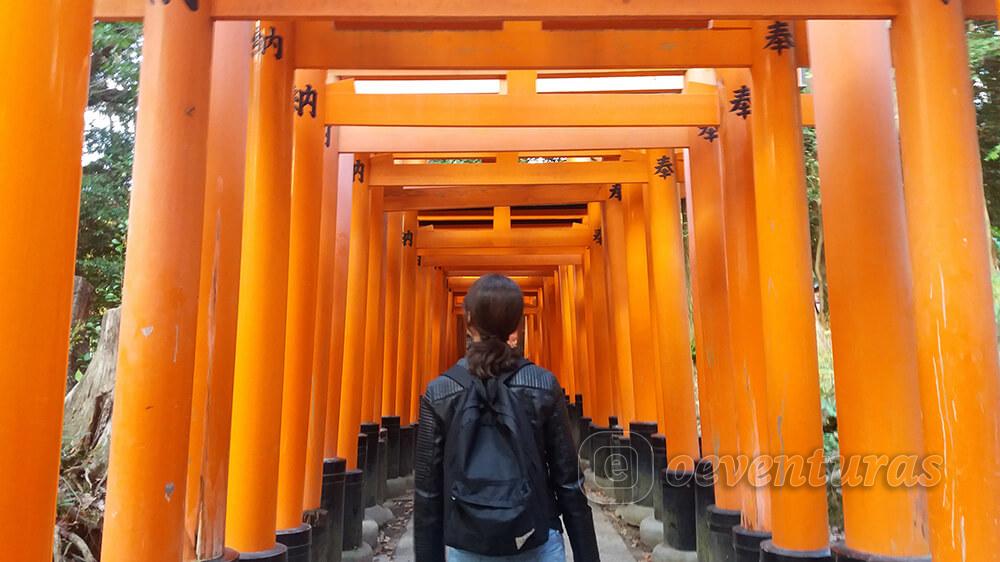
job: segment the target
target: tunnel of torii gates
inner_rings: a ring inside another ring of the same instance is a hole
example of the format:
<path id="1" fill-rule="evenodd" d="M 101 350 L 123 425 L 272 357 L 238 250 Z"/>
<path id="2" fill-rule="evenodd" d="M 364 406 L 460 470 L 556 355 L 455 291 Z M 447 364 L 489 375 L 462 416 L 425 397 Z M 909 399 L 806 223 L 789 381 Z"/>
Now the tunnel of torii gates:
<path id="1" fill-rule="evenodd" d="M 0 62 L 0 191 L 0 309 L 9 321 L 0 325 L 0 536 L 5 560 L 38 562 L 51 559 L 92 20 L 143 20 L 144 36 L 118 367 L 102 552 L 103 561 L 244 559 L 285 560 L 284 546 L 301 544 L 304 522 L 321 519 L 325 466 L 358 468 L 359 430 L 373 449 L 382 424 L 412 429 L 422 388 L 464 351 L 463 296 L 476 276 L 496 270 L 519 281 L 527 300 L 521 344 L 529 358 L 553 370 L 590 428 L 606 428 L 614 415 L 626 433 L 655 421 L 673 471 L 693 471 L 715 456 L 811 455 L 823 446 L 801 125 L 817 126 L 841 452 L 845 455 L 941 455 L 940 482 L 932 487 L 844 486 L 845 540 L 831 546 L 824 486 L 755 486 L 716 477 L 708 521 L 749 548 L 763 540 L 761 560 L 997 560 L 1000 552 L 1000 385 L 981 171 L 963 20 L 997 17 L 993 0 L 765 0 L 412 2 L 397 0 L 42 0 L 2 3 L 6 39 Z M 491 77 L 503 84 L 498 94 L 358 94 L 353 86 L 361 79 Z M 537 93 L 538 77 L 638 75 L 684 76 L 679 90 Z M 662 517 L 684 527 L 695 515 L 664 509 Z M 811 93 L 802 94 L 798 69 L 813 71 Z M 689 341 L 693 322 L 696 376 Z"/>

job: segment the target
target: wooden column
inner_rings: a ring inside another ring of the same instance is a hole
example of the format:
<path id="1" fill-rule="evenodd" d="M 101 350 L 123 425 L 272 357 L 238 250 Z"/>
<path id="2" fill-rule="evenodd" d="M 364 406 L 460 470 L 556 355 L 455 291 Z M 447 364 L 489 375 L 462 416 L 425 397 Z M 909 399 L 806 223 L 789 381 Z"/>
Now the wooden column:
<path id="1" fill-rule="evenodd" d="M 0 222 L 0 258 L 6 266 L 0 278 L 0 305 L 7 320 L 0 326 L 0 354 L 6 359 L 0 382 L 0 465 L 6 482 L 0 491 L 0 541 L 18 561 L 51 560 L 59 471 L 63 405 L 65 394 L 80 194 L 82 140 L 89 76 L 93 1 L 86 0 L 70 3 L 49 0 L 29 3 L 6 2 L 0 10 L 0 16 L 7 25 L 6 47 L 0 54 L 0 74 L 8 78 L 7 87 L 0 89 L 0 202 L 4 218 Z"/>
<path id="2" fill-rule="evenodd" d="M 924 452 L 917 371 L 913 287 L 907 236 L 898 135 L 895 124 L 889 37 L 885 22 L 816 22 L 809 25 L 810 54 L 815 74 L 815 96 L 827 267 L 837 395 L 840 454 L 847 458 L 875 453 L 897 457 Z M 843 492 L 846 541 L 834 550 L 897 557 L 928 556 L 927 532 L 924 489 L 890 486 L 885 478 L 870 486 L 845 486 Z M 865 136 L 865 152 L 856 150 L 859 134 Z"/>
<path id="3" fill-rule="evenodd" d="M 658 384 L 659 378 L 659 358 L 654 343 L 654 332 L 650 308 L 649 273 L 646 243 L 646 219 L 642 194 L 644 184 L 626 184 L 623 190 L 626 215 L 626 273 L 628 285 L 628 303 L 635 403 L 635 418 L 623 422 L 639 421 L 648 422 L 659 422 L 662 408 Z"/>
<path id="4" fill-rule="evenodd" d="M 275 523 L 286 319 L 291 201 L 292 90 L 291 25 L 275 22 L 258 22 L 256 33 L 257 46 L 251 71 L 251 88 L 240 288 L 237 336 L 226 533 L 227 544 L 242 552 L 267 552 L 263 556 L 273 556 L 284 547 L 275 547 Z"/>
<path id="5" fill-rule="evenodd" d="M 692 192 L 691 165 L 691 151 L 687 149 L 684 162 L 685 194 L 684 202 L 687 220 L 689 265 L 691 281 L 692 323 L 695 346 L 695 357 L 694 362 L 697 385 L 698 412 L 701 431 L 700 440 L 700 458 L 704 458 L 706 452 L 711 455 L 711 445 L 716 442 L 715 435 L 712 404 L 714 399 L 708 391 L 710 385 L 707 374 L 709 370 L 703 363 L 703 355 L 701 351 L 705 346 L 704 328 L 701 292 L 694 274 L 698 267 L 698 255 L 696 239 L 693 234 L 694 198 Z"/>
<path id="6" fill-rule="evenodd" d="M 562 347 L 561 345 L 564 385 L 567 393 L 572 397 L 577 391 L 576 333 L 574 313 L 575 309 L 575 300 L 573 296 L 573 277 L 569 271 L 569 266 L 559 266 L 559 278 L 556 287 L 560 301 L 562 337 Z"/>
<path id="7" fill-rule="evenodd" d="M 593 342 L 591 347 L 596 360 L 596 369 L 594 375 L 594 396 L 590 401 L 592 405 L 591 416 L 596 424 L 603 426 L 607 424 L 608 417 L 614 413 L 614 405 L 612 388 L 616 379 L 614 343 L 610 335 L 606 279 L 606 259 L 601 218 L 601 202 L 588 203 L 588 219 L 596 227 L 595 236 L 588 253 L 590 270 L 588 276 L 590 287 L 588 309 L 592 312 L 593 318 L 592 330 Z"/>
<path id="8" fill-rule="evenodd" d="M 729 286 L 729 308 L 733 363 L 736 383 L 740 390 L 735 400 L 740 454 L 752 459 L 768 453 L 767 394 L 760 301 L 761 297 L 757 247 L 757 232 L 754 187 L 753 149 L 751 136 L 752 106 L 745 116 L 733 110 L 731 100 L 743 95 L 745 85 L 749 89 L 751 78 L 749 69 L 727 69 L 719 71 L 719 87 L 720 103 L 725 109 L 719 142 L 722 150 L 726 264 Z M 740 485 L 744 530 L 768 534 L 771 528 L 770 493 L 766 486 L 750 486 L 745 478 Z M 762 469 L 753 476 L 764 477 Z"/>
<path id="9" fill-rule="evenodd" d="M 400 319 L 401 281 L 403 246 L 403 212 L 395 212 L 387 214 L 386 254 L 385 328 L 384 335 L 382 391 L 381 410 L 384 415 L 399 415 L 399 409 L 396 402 L 396 389 L 398 342 Z"/>
<path id="10" fill-rule="evenodd" d="M 330 342 L 329 377 L 327 399 L 326 426 L 324 438 L 324 455 L 326 459 L 338 457 L 340 430 L 342 389 L 344 385 L 343 371 L 346 339 L 347 293 L 349 274 L 349 256 L 351 245 L 351 233 L 353 226 L 354 154 L 339 154 L 335 146 L 328 147 L 324 175 L 325 181 L 336 180 L 338 198 L 333 282 L 332 322 Z M 330 172 L 331 160 L 336 161 L 336 173 Z"/>
<path id="11" fill-rule="evenodd" d="M 699 389 L 703 404 L 707 404 L 711 411 L 713 439 L 702 443 L 705 453 L 723 459 L 733 459 L 738 452 L 738 432 L 736 412 L 737 392 L 733 366 L 730 329 L 729 290 L 726 266 L 725 229 L 720 155 L 718 139 L 709 140 L 692 129 L 690 141 L 691 194 L 693 211 L 690 216 L 691 234 L 698 247 L 697 259 L 692 268 L 692 283 L 698 287 L 702 337 L 697 353 L 699 370 L 704 370 L 705 387 Z M 724 472 L 726 465 L 719 464 L 715 485 L 715 504 L 722 509 L 736 511 L 741 509 L 740 495 L 734 483 Z M 692 70 L 689 74 L 686 90 L 695 93 L 714 93 L 716 89 L 714 72 L 700 72 L 696 75 Z"/>
<path id="12" fill-rule="evenodd" d="M 309 424 L 305 466 L 305 483 L 302 506 L 304 512 L 320 508 L 322 489 L 322 477 L 328 416 L 330 384 L 339 384 L 340 361 L 333 363 L 334 349 L 338 343 L 342 345 L 342 332 L 336 344 L 333 340 L 334 323 L 343 324 L 343 302 L 339 306 L 339 316 L 335 317 L 334 312 L 346 282 L 343 274 L 338 281 L 338 272 L 346 272 L 346 256 L 342 254 L 340 258 L 343 264 L 338 264 L 338 231 L 349 218 L 349 214 L 341 213 L 341 202 L 339 154 L 339 127 L 325 127 L 323 146 L 322 193 L 321 222 L 319 234 L 319 264 L 317 282 L 317 303 L 315 323 Z M 338 378 L 334 379 L 332 366 L 337 364 L 336 373 Z M 333 410 L 328 417 L 337 417 L 337 411 Z M 350 183 L 344 182 L 345 191 L 349 191 Z"/>
<path id="13" fill-rule="evenodd" d="M 647 243 L 651 297 L 650 302 L 656 325 L 656 348 L 659 356 L 661 383 L 660 387 L 663 415 L 661 431 L 666 437 L 670 459 L 699 458 L 694 389 L 692 372 L 688 307 L 688 292 L 679 196 L 676 180 L 677 169 L 672 151 L 662 150 L 648 151 L 649 181 L 646 191 Z M 674 465 L 685 470 L 695 470 L 692 462 L 681 462 Z"/>
<path id="14" fill-rule="evenodd" d="M 1000 423 L 1000 374 L 990 281 L 989 238 L 986 228 L 980 157 L 969 76 L 962 0 L 947 4 L 928 0 L 903 1 L 892 32 L 901 135 L 905 200 L 914 283 L 917 352 L 926 452 L 943 456 L 942 481 L 928 490 L 931 556 L 938 562 L 991 558 L 1000 548 L 1000 442 L 992 437 Z"/>
<path id="15" fill-rule="evenodd" d="M 212 25 L 206 5 L 199 11 L 177 4 L 147 6 L 144 18 L 143 63 L 140 76 L 140 110 L 136 127 L 136 147 L 129 219 L 128 250 L 125 267 L 121 326 L 108 476 L 107 517 L 104 529 L 102 559 L 112 561 L 143 559 L 177 559 L 182 556 L 185 521 L 184 508 L 198 306 L 201 239 L 204 216 L 206 154 L 212 38 Z M 161 123 L 175 123 L 171 128 L 162 128 Z"/>
<path id="16" fill-rule="evenodd" d="M 753 130 L 754 159 L 762 313 L 767 376 L 769 440 L 772 455 L 798 455 L 807 459 L 823 450 L 813 299 L 810 236 L 805 188 L 800 103 L 794 50 L 785 40 L 794 38 L 788 22 L 755 22 L 753 27 L 754 43 L 752 76 L 755 120 Z M 772 486 L 773 524 L 773 543 L 765 543 L 764 548 L 798 551 L 804 556 L 822 557 L 827 554 L 829 533 L 825 487 L 796 486 Z"/>
<path id="17" fill-rule="evenodd" d="M 576 334 L 578 363 L 577 392 L 585 397 L 585 404 L 589 405 L 593 397 L 591 376 L 593 372 L 590 355 L 592 348 L 588 343 L 588 335 L 592 330 L 592 320 L 587 321 L 588 311 L 586 303 L 586 295 L 583 264 L 579 266 L 573 266 L 572 271 L 575 276 L 574 283 L 575 313 L 577 330 Z"/>
<path id="18" fill-rule="evenodd" d="M 408 236 L 409 242 L 402 245 L 401 256 L 401 278 L 399 304 L 400 308 L 398 328 L 395 338 L 398 348 L 396 367 L 396 403 L 398 412 L 401 418 L 401 424 L 405 425 L 414 422 L 417 414 L 410 410 L 413 370 L 412 366 L 413 350 L 413 328 L 415 324 L 416 286 L 416 253 L 415 246 L 418 223 L 416 210 L 403 212 L 402 236 Z"/>
<path id="19" fill-rule="evenodd" d="M 412 333 L 413 349 L 411 376 L 410 410 L 413 420 L 419 420 L 419 400 L 425 389 L 424 384 L 425 360 L 426 353 L 427 321 L 429 307 L 428 298 L 428 271 L 431 267 L 422 265 L 422 256 L 417 256 L 417 263 L 415 285 L 415 298 L 414 329 Z"/>
<path id="20" fill-rule="evenodd" d="M 353 164 L 352 205 L 345 315 L 343 364 L 341 384 L 338 456 L 346 459 L 350 468 L 357 468 L 357 438 L 362 420 L 363 413 L 361 401 L 364 381 L 364 359 L 369 251 L 371 198 L 368 184 L 369 174 L 369 160 L 367 154 L 358 154 Z"/>
<path id="21" fill-rule="evenodd" d="M 224 538 L 238 303 L 246 156 L 247 122 L 251 54 L 248 48 L 254 28 L 250 22 L 220 23 L 215 24 L 209 115 L 198 320 L 195 354 L 191 423 L 187 473 L 185 559 L 214 560 L 224 555 Z"/>
<path id="22" fill-rule="evenodd" d="M 302 524 L 302 499 L 304 491 L 305 459 L 308 436 L 317 295 L 321 217 L 323 202 L 323 159 L 325 94 L 316 92 L 325 86 L 326 71 L 316 70 L 295 70 L 295 78 L 292 173 L 292 200 L 289 244 L 288 293 L 278 485 L 277 529 L 282 530 L 296 528 Z"/>
<path id="23" fill-rule="evenodd" d="M 380 394 L 383 368 L 382 342 L 384 337 L 385 270 L 386 218 L 383 209 L 383 188 L 377 186 L 370 189 L 368 268 L 365 343 L 362 352 L 364 356 L 364 381 L 362 391 L 362 421 L 380 422 L 381 398 Z"/>
<path id="24" fill-rule="evenodd" d="M 611 337 L 615 340 L 616 368 L 618 379 L 618 407 L 617 411 L 620 423 L 625 424 L 637 419 L 637 414 L 633 381 L 633 363 L 631 330 L 629 315 L 629 288 L 627 276 L 627 259 L 625 212 L 623 201 L 613 194 L 604 206 L 604 226 L 603 237 L 607 250 L 608 297 L 611 319 Z M 612 193 L 623 187 L 612 187 Z"/>

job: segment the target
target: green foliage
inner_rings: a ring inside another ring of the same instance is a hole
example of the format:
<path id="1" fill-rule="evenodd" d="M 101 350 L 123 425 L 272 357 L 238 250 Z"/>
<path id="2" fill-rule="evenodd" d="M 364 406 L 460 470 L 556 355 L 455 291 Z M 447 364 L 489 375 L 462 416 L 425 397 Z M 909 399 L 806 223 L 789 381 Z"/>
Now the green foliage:
<path id="1" fill-rule="evenodd" d="M 970 66 L 974 91 L 974 102 L 976 107 L 980 145 L 983 156 L 984 189 L 991 223 L 1000 225 L 1000 35 L 997 28 L 997 21 L 969 21 L 967 35 L 969 44 Z"/>
<path id="2" fill-rule="evenodd" d="M 91 315 L 82 326 L 75 327 L 72 336 L 73 343 L 88 342 L 91 349 L 99 334 L 101 318 L 105 311 L 120 304 L 123 273 L 135 130 L 134 120 L 136 111 L 141 51 L 141 25 L 133 23 L 97 23 L 94 28 L 94 35 L 88 105 L 77 256 L 76 274 L 86 278 L 96 289 Z M 84 357 L 74 357 L 74 363 L 84 369 L 89 360 L 88 351 Z"/>

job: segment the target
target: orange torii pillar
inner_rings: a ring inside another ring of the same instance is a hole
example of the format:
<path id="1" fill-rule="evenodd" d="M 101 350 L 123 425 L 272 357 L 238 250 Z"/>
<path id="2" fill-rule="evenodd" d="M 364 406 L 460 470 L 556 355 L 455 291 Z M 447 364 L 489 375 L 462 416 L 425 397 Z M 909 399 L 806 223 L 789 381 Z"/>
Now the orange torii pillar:
<path id="1" fill-rule="evenodd" d="M 723 166 L 726 263 L 729 285 L 729 312 L 735 384 L 741 389 L 736 398 L 736 408 L 740 455 L 748 459 L 757 459 L 768 452 L 767 397 L 760 301 L 760 279 L 758 262 L 754 189 L 753 151 L 751 135 L 751 106 L 744 107 L 742 101 L 749 92 L 751 78 L 749 69 L 726 69 L 719 71 L 719 87 L 720 103 L 724 108 L 720 138 Z M 734 540 L 742 552 L 759 552 L 759 544 L 771 537 L 770 491 L 763 485 L 752 485 L 748 476 L 739 482 L 741 500 L 742 525 L 734 529 Z M 767 473 L 758 465 L 751 465 L 756 468 L 752 478 L 761 478 Z"/>
<path id="2" fill-rule="evenodd" d="M 707 509 L 711 529 L 710 551 L 717 560 L 730 560 L 733 555 L 731 529 L 740 523 L 741 497 L 734 478 L 734 460 L 738 452 L 737 399 L 737 383 L 732 358 L 724 210 L 719 143 L 715 135 L 692 130 L 690 134 L 690 170 L 693 213 L 690 217 L 692 238 L 697 242 L 698 257 L 692 269 L 692 283 L 698 287 L 700 313 L 703 339 L 697 350 L 698 369 L 703 371 L 707 388 L 699 388 L 700 399 L 710 407 L 714 432 L 712 440 L 703 444 L 703 448 L 716 462 L 715 503 Z M 716 93 L 716 75 L 711 71 L 689 71 L 686 91 L 697 93 Z M 725 528 L 726 532 L 715 531 Z"/>
<path id="3" fill-rule="evenodd" d="M 1000 421 L 1000 373 L 990 280 L 989 239 L 986 228 L 980 156 L 969 75 L 962 1 L 905 0 L 892 30 L 899 110 L 906 204 L 914 285 L 918 367 L 923 414 L 925 447 L 929 454 L 943 456 L 942 480 L 928 491 L 931 555 L 936 562 L 992 559 L 1000 549 L 1000 444 L 995 437 Z"/>
<path id="4" fill-rule="evenodd" d="M 200 274 L 213 27 L 206 4 L 200 10 L 176 3 L 147 5 L 144 18 L 144 37 L 135 154 L 124 281 L 121 326 L 110 453 L 102 559 L 108 561 L 181 559 L 184 545 L 186 481 Z"/>
<path id="5" fill-rule="evenodd" d="M 346 337 L 348 280 L 349 276 L 349 256 L 351 245 L 351 232 L 354 227 L 353 212 L 355 187 L 353 182 L 355 160 L 353 154 L 338 154 L 338 148 L 331 140 L 331 145 L 327 151 L 324 175 L 324 181 L 335 181 L 338 195 L 332 289 L 332 322 L 330 340 L 329 375 L 323 452 L 325 459 L 339 458 L 339 448 L 342 388 L 345 380 L 343 373 Z M 329 168 L 336 165 L 336 174 Z"/>
<path id="6" fill-rule="evenodd" d="M 656 427 L 661 418 L 662 404 L 659 383 L 659 357 L 654 343 L 655 337 L 650 304 L 649 269 L 647 259 L 646 220 L 643 197 L 643 184 L 626 184 L 623 189 L 624 204 L 626 215 L 626 274 L 628 285 L 628 303 L 635 403 L 635 418 L 623 422 L 642 422 Z"/>
<path id="7" fill-rule="evenodd" d="M 332 384 L 339 386 L 339 360 L 336 369 L 332 369 L 337 342 L 342 342 L 342 331 L 337 341 L 333 342 L 334 325 L 343 326 L 343 303 L 340 298 L 346 279 L 346 259 L 346 255 L 337 253 L 338 232 L 349 220 L 349 213 L 342 213 L 342 206 L 347 206 L 342 192 L 350 193 L 350 181 L 340 183 L 341 170 L 339 163 L 339 128 L 326 125 L 323 139 L 322 201 L 319 237 L 319 264 L 317 282 L 317 305 L 314 326 L 314 339 L 309 427 L 307 440 L 304 489 L 302 508 L 308 517 L 317 517 L 317 511 L 323 503 L 322 482 L 325 453 L 326 431 L 329 418 L 337 418 L 337 412 L 328 410 Z M 336 456 L 335 449 L 330 454 L 331 458 Z M 338 256 L 343 264 L 338 263 Z"/>
<path id="8" fill-rule="evenodd" d="M 547 323 L 549 327 L 549 360 L 552 364 L 547 366 L 556 376 L 561 385 L 565 386 L 565 379 L 563 373 L 563 358 L 562 347 L 563 335 L 561 325 L 561 303 L 558 299 L 558 294 L 556 290 L 558 271 L 550 277 L 544 280 L 543 287 L 545 305 L 547 312 Z"/>
<path id="9" fill-rule="evenodd" d="M 404 241 L 403 234 L 403 212 L 398 212 L 387 213 L 386 255 L 385 328 L 383 351 L 383 367 L 381 409 L 382 415 L 398 415 L 399 411 L 396 401 L 396 388 L 398 341 L 400 314 L 402 262 Z"/>
<path id="10" fill-rule="evenodd" d="M 558 270 L 558 281 L 556 285 L 556 289 L 561 307 L 562 346 L 564 389 L 571 399 L 577 390 L 576 373 L 578 365 L 576 360 L 575 341 L 576 333 L 574 313 L 575 309 L 575 299 L 573 295 L 573 279 L 569 272 L 569 266 L 560 266 Z"/>
<path id="11" fill-rule="evenodd" d="M 251 90 L 238 323 L 237 333 L 226 533 L 227 545 L 263 560 L 284 559 L 286 547 L 275 544 L 275 525 L 287 300 L 291 196 L 292 104 L 291 25 L 279 22 L 258 22 L 255 37 L 256 48 L 251 71 Z"/>
<path id="12" fill-rule="evenodd" d="M 588 206 L 588 220 L 595 228 L 590 248 L 585 257 L 585 273 L 587 281 L 588 309 L 593 318 L 589 339 L 596 366 L 593 378 L 593 388 L 594 396 L 589 401 L 591 405 L 591 416 L 597 426 L 604 427 L 615 410 L 612 387 L 616 384 L 614 344 L 609 331 L 609 318 L 606 283 L 606 261 L 601 220 L 601 202 L 590 202 Z"/>
<path id="13" fill-rule="evenodd" d="M 236 554 L 232 551 L 225 552 L 225 520 L 238 303 L 246 156 L 247 121 L 251 52 L 245 47 L 250 43 L 253 30 L 251 22 L 220 22 L 215 24 L 209 117 L 199 305 L 187 478 L 185 560 L 216 560 L 224 556 L 230 561 Z"/>
<path id="14" fill-rule="evenodd" d="M 339 419 L 338 456 L 347 460 L 350 469 L 360 468 L 357 457 L 358 437 L 363 416 L 370 415 L 362 410 L 362 396 L 364 380 L 364 361 L 369 251 L 371 195 L 367 181 L 369 177 L 369 159 L 367 154 L 357 154 L 352 169 L 352 204 L 350 228 L 348 273 L 346 291 L 345 319 Z"/>
<path id="15" fill-rule="evenodd" d="M 691 357 L 687 282 L 679 194 L 676 182 L 676 161 L 671 151 L 661 150 L 648 151 L 649 181 L 645 190 L 647 230 L 647 257 L 649 265 L 650 302 L 655 321 L 661 380 L 660 388 L 663 413 L 661 432 L 666 436 L 668 458 L 672 460 L 671 470 L 689 472 L 694 470 L 693 460 L 700 458 L 698 443 L 693 376 Z"/>
<path id="16" fill-rule="evenodd" d="M 924 452 L 917 370 L 913 291 L 897 130 L 895 125 L 889 35 L 884 21 L 813 22 L 809 26 L 809 43 L 813 69 L 827 267 L 828 272 L 841 456 L 847 459 L 842 471 L 846 542 L 834 548 L 840 561 L 866 560 L 875 554 L 884 560 L 908 560 L 929 555 L 924 488 L 899 486 L 891 468 L 871 486 L 859 486 L 861 457 L 870 454 L 888 455 L 895 461 Z M 865 151 L 857 151 L 857 138 L 865 137 Z"/>
<path id="17" fill-rule="evenodd" d="M 305 463 L 309 423 L 318 278 L 321 216 L 323 204 L 323 160 L 325 128 L 322 117 L 325 107 L 323 89 L 327 72 L 320 70 L 296 70 L 294 77 L 294 97 L 292 173 L 291 192 L 292 199 L 289 244 L 288 289 L 278 484 L 276 527 L 281 541 L 291 549 L 308 549 L 311 527 L 303 521 L 302 499 L 304 492 Z"/>
<path id="18" fill-rule="evenodd" d="M 360 422 L 380 422 L 383 356 L 382 347 L 385 321 L 383 310 L 385 304 L 386 238 L 386 219 L 383 202 L 383 188 L 379 186 L 370 187 L 369 244 L 365 342 L 362 353 L 364 357 L 364 385 L 362 391 L 362 418 Z"/>
<path id="19" fill-rule="evenodd" d="M 576 335 L 578 361 L 580 365 L 577 378 L 578 394 L 582 394 L 585 399 L 584 405 L 589 404 L 593 397 L 592 390 L 592 379 L 594 370 L 592 364 L 592 348 L 588 343 L 588 335 L 592 330 L 592 320 L 588 320 L 589 311 L 586 304 L 586 296 L 583 264 L 572 267 L 571 271 L 575 274 L 574 285 L 575 307 L 575 314 L 577 330 Z M 581 417 L 585 415 L 583 411 L 578 412 Z"/>
<path id="20" fill-rule="evenodd" d="M 410 398 L 410 410 L 413 421 L 419 421 L 419 400 L 425 389 L 424 384 L 425 369 L 424 358 L 426 354 L 427 320 L 429 312 L 429 304 L 427 300 L 429 283 L 428 279 L 430 267 L 422 265 L 422 256 L 418 255 L 415 276 L 415 291 L 414 328 L 412 332 L 412 363 L 410 369 L 410 381 L 411 385 Z"/>
<path id="21" fill-rule="evenodd" d="M 625 206 L 623 202 L 623 188 L 620 183 L 610 187 L 610 197 L 604 205 L 603 230 L 603 240 L 607 250 L 607 264 L 606 269 L 608 298 L 611 320 L 609 326 L 614 345 L 617 376 L 618 402 L 617 412 L 620 424 L 625 428 L 629 422 L 637 419 L 633 374 L 632 340 L 629 313 L 629 286 L 626 272 L 628 263 L 626 242 L 627 234 L 625 222 Z"/>
<path id="22" fill-rule="evenodd" d="M 0 10 L 0 16 L 7 26 L 8 47 L 0 55 L 0 73 L 12 80 L 0 93 L 0 208 L 4 209 L 0 229 L 0 256 L 8 269 L 0 277 L 0 305 L 7 319 L 0 327 L 0 353 L 6 360 L 0 380 L 0 464 L 5 482 L 0 492 L 0 539 L 14 562 L 30 562 L 51 559 L 59 473 L 63 402 L 65 394 L 80 192 L 82 136 L 88 84 L 93 1 L 83 0 L 76 2 L 45 1 L 28 3 L 6 2 Z"/>
<path id="23" fill-rule="evenodd" d="M 401 424 L 406 425 L 415 421 L 416 413 L 410 410 L 413 371 L 412 367 L 413 347 L 413 328 L 415 323 L 416 291 L 416 259 L 415 241 L 418 224 L 416 211 L 405 211 L 403 215 L 401 241 L 400 306 L 398 328 L 395 338 L 398 348 L 396 359 L 395 391 L 396 395 L 395 401 L 397 412 L 401 419 Z"/>
<path id="24" fill-rule="evenodd" d="M 429 363 L 426 372 L 426 384 L 430 382 L 443 370 L 441 366 L 442 358 L 441 347 L 445 322 L 444 316 L 447 300 L 447 291 L 443 271 L 435 266 L 432 273 L 430 290 L 432 295 L 431 300 L 433 307 L 430 314 L 431 324 L 431 333 L 428 339 L 429 348 L 428 355 Z"/>
<path id="25" fill-rule="evenodd" d="M 797 461 L 779 464 L 776 484 L 772 483 L 773 539 L 762 544 L 762 561 L 781 556 L 806 560 L 829 560 L 829 535 L 824 474 L 815 475 L 806 486 L 792 486 L 789 481 L 805 459 L 822 460 L 823 441 L 813 301 L 810 236 L 805 188 L 800 102 L 795 61 L 794 34 L 787 22 L 755 22 L 752 29 L 755 45 L 752 70 L 754 167 L 762 318 L 767 378 L 769 441 L 771 454 L 793 456 Z"/>

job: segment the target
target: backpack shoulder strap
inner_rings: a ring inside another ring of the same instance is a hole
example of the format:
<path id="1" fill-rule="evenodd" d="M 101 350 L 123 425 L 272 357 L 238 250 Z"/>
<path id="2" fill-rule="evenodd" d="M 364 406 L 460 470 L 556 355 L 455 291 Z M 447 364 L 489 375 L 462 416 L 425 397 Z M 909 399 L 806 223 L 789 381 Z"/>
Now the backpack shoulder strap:
<path id="1" fill-rule="evenodd" d="M 460 362 L 456 362 L 450 369 L 443 374 L 445 376 L 453 380 L 464 389 L 472 387 L 475 383 L 473 376 Z"/>

